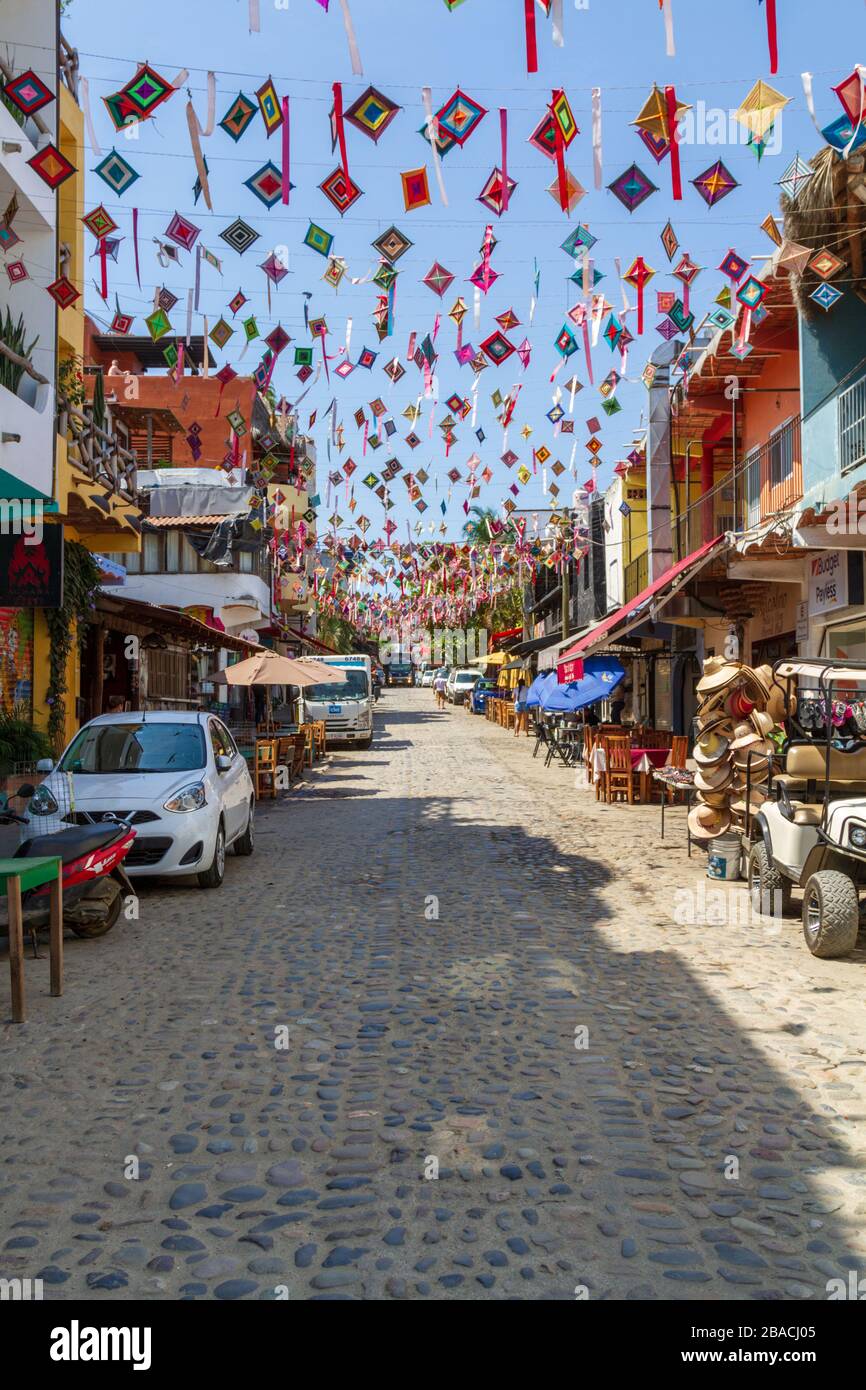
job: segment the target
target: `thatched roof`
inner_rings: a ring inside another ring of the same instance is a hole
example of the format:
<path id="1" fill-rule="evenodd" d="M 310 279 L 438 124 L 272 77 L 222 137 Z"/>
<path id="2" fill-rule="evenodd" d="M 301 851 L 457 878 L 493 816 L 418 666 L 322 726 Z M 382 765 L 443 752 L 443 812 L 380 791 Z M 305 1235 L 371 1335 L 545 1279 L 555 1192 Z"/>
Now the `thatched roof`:
<path id="1" fill-rule="evenodd" d="M 809 162 L 815 173 L 792 200 L 783 194 L 781 200 L 786 238 L 809 248 L 815 253 L 826 247 L 843 261 L 846 266 L 829 281 L 844 292 L 853 292 L 866 299 L 863 238 L 866 227 L 866 206 L 853 191 L 852 183 L 863 183 L 864 158 L 861 152 L 855 152 L 847 160 L 830 146 L 825 146 Z M 794 294 L 802 314 L 809 319 L 823 312 L 809 296 L 823 281 L 808 266 L 803 274 L 791 276 Z"/>

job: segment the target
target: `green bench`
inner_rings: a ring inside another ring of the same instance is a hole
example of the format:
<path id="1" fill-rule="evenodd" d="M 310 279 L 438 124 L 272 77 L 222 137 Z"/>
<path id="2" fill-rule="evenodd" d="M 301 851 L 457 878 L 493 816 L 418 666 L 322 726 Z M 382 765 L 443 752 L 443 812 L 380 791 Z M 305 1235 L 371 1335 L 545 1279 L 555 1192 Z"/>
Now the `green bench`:
<path id="1" fill-rule="evenodd" d="M 18 1023 L 25 1022 L 24 958 L 23 935 L 22 892 L 50 884 L 50 994 L 58 998 L 63 992 L 63 921 L 62 898 L 62 860 L 58 857 L 0 858 L 0 894 L 7 896 L 9 925 L 9 948 L 12 1004 L 12 1021 Z"/>

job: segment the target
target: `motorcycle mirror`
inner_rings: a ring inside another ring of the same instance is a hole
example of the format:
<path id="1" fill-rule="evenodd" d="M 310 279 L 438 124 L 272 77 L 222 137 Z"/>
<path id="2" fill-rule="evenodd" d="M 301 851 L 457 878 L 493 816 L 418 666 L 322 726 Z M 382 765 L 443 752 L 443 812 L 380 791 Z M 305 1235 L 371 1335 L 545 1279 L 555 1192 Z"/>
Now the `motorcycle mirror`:
<path id="1" fill-rule="evenodd" d="M 35 789 L 33 785 L 29 783 L 23 783 L 18 789 L 17 795 L 23 799 L 30 799 L 35 793 Z"/>

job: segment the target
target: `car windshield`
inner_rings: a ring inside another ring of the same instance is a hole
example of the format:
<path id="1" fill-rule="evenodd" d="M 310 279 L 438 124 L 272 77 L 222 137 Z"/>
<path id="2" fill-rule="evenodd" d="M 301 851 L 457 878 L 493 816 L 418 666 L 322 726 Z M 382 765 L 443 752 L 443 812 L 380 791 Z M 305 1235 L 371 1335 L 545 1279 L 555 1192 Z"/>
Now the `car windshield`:
<path id="1" fill-rule="evenodd" d="M 106 724 L 90 724 L 80 731 L 59 764 L 60 770 L 77 774 L 97 774 L 161 773 L 197 770 L 206 767 L 206 752 L 203 731 L 197 723 L 142 722 L 131 721 Z"/>
<path id="2" fill-rule="evenodd" d="M 347 680 L 344 682 L 323 682 L 307 688 L 305 694 L 308 701 L 342 701 L 365 698 L 369 695 L 366 671 L 359 669 L 346 670 Z"/>
<path id="3" fill-rule="evenodd" d="M 472 684 L 477 682 L 479 678 L 476 673 L 461 672 L 456 675 L 455 683 L 460 684 Z"/>

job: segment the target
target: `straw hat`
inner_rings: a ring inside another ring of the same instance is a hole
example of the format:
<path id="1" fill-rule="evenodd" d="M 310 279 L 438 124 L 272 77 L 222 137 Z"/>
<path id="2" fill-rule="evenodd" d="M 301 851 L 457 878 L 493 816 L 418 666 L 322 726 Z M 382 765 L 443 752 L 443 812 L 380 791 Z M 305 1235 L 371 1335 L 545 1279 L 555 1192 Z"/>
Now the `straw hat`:
<path id="1" fill-rule="evenodd" d="M 755 708 L 755 701 L 750 699 L 743 688 L 739 687 L 729 694 L 726 704 L 726 709 L 733 718 L 740 719 L 747 717 Z"/>
<path id="2" fill-rule="evenodd" d="M 766 677 L 768 669 L 772 678 L 772 669 L 765 666 L 756 668 L 744 667 L 743 672 L 744 682 L 750 689 L 751 693 L 757 694 L 762 704 L 766 702 L 769 697 L 769 682 Z"/>
<path id="3" fill-rule="evenodd" d="M 702 733 L 694 749 L 694 757 L 700 766 L 711 766 L 718 763 L 727 756 L 731 741 L 721 733 L 717 727 Z"/>
<path id="4" fill-rule="evenodd" d="M 719 791 L 705 791 L 701 793 L 701 802 L 714 808 L 723 810 L 729 809 L 730 803 L 730 791 L 727 787 Z"/>
<path id="5" fill-rule="evenodd" d="M 742 669 L 740 665 L 729 661 L 722 657 L 714 657 L 707 660 L 704 664 L 704 674 L 697 684 L 696 688 L 699 695 L 711 695 L 723 690 L 727 690 L 739 676 Z"/>
<path id="6" fill-rule="evenodd" d="M 766 711 L 755 710 L 750 714 L 749 719 L 752 726 L 763 738 L 768 737 L 772 732 L 775 726 L 775 722 L 771 714 Z"/>
<path id="7" fill-rule="evenodd" d="M 730 811 L 717 808 L 702 803 L 695 806 L 689 814 L 688 819 L 688 826 L 691 837 L 695 840 L 707 842 L 724 833 L 729 827 L 731 823 Z"/>
<path id="8" fill-rule="evenodd" d="M 767 765 L 766 758 L 772 757 L 776 751 L 775 746 L 771 741 L 762 739 L 758 736 L 753 734 L 747 743 L 736 751 L 734 756 L 735 766 L 745 769 L 748 765 L 748 759 L 751 754 L 753 772 L 763 773 Z"/>
<path id="9" fill-rule="evenodd" d="M 786 687 L 777 681 L 770 686 L 769 695 L 766 705 L 767 713 L 771 715 L 775 722 L 780 724 L 784 722 L 789 714 L 796 713 L 796 689 L 792 687 L 792 692 L 789 707 L 786 711 Z"/>
<path id="10" fill-rule="evenodd" d="M 738 723 L 734 731 L 734 737 L 731 743 L 731 748 L 736 751 L 747 747 L 751 744 L 763 741 L 762 735 L 753 728 L 752 723 Z"/>
<path id="11" fill-rule="evenodd" d="M 738 815 L 745 816 L 748 812 L 754 815 L 767 800 L 767 796 L 758 789 L 752 787 L 750 795 L 750 800 L 747 802 L 744 796 L 732 802 L 730 808 L 733 813 Z"/>
<path id="12" fill-rule="evenodd" d="M 730 763 L 726 761 L 710 767 L 699 767 L 695 773 L 695 787 L 702 793 L 709 792 L 713 793 L 728 789 L 732 786 L 734 777 L 734 770 Z"/>
<path id="13" fill-rule="evenodd" d="M 718 711 L 709 711 L 706 715 L 698 714 L 698 724 L 702 737 L 713 731 L 719 732 L 723 729 L 727 735 L 731 729 L 731 722 L 727 715 Z"/>

